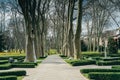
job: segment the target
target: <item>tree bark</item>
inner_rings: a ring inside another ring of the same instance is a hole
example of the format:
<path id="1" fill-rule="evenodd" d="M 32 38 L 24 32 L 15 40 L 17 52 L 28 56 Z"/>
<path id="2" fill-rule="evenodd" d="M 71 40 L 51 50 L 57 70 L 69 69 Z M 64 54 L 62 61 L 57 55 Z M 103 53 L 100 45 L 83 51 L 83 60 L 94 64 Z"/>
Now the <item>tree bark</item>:
<path id="1" fill-rule="evenodd" d="M 78 59 L 82 57 L 81 54 L 81 42 L 80 38 L 81 34 L 82 22 L 82 1 L 84 0 L 78 0 L 78 15 L 77 24 L 77 28 L 75 36 L 75 49 L 76 51 L 74 55 L 74 59 Z"/>

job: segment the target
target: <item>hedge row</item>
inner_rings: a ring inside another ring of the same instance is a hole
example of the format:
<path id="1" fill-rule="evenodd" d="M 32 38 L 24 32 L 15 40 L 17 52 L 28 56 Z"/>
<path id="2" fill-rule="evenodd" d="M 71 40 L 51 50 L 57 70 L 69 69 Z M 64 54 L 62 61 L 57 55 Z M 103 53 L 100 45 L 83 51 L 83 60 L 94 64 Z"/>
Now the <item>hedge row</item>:
<path id="1" fill-rule="evenodd" d="M 120 69 L 120 66 L 112 66 L 112 69 Z"/>
<path id="2" fill-rule="evenodd" d="M 0 60 L 8 60 L 10 58 L 8 57 L 0 57 Z"/>
<path id="3" fill-rule="evenodd" d="M 35 68 L 35 64 L 12 64 L 12 67 L 17 68 Z"/>
<path id="4" fill-rule="evenodd" d="M 10 57 L 16 59 L 20 59 L 20 58 L 24 59 L 26 57 L 24 56 L 7 56 L 5 57 L 0 57 L 0 60 L 8 60 Z"/>
<path id="5" fill-rule="evenodd" d="M 9 63 L 8 62 L 8 60 L 0 60 L 0 65 L 3 64 Z"/>
<path id="6" fill-rule="evenodd" d="M 17 76 L 2 76 L 4 77 L 0 77 L 0 80 L 17 80 Z"/>
<path id="7" fill-rule="evenodd" d="M 111 61 L 116 60 L 120 60 L 120 57 L 110 57 L 106 58 L 101 58 L 101 60 L 106 61 Z"/>
<path id="8" fill-rule="evenodd" d="M 32 64 L 37 65 L 37 63 L 33 62 L 15 62 L 12 64 Z"/>
<path id="9" fill-rule="evenodd" d="M 97 61 L 87 60 L 75 60 L 77 61 L 73 60 L 66 60 L 66 62 L 70 63 L 72 66 L 76 66 L 85 65 L 95 64 L 96 62 Z"/>
<path id="10" fill-rule="evenodd" d="M 108 72 L 110 73 L 106 72 L 101 72 L 103 73 L 99 72 L 91 72 L 90 74 L 89 72 L 89 77 L 90 79 L 99 80 L 120 80 L 120 72 L 115 73 L 113 72 Z"/>
<path id="11" fill-rule="evenodd" d="M 11 64 L 3 64 L 1 65 L 0 66 L 0 70 L 4 70 L 9 69 L 11 68 Z"/>
<path id="12" fill-rule="evenodd" d="M 81 69 L 80 71 L 81 73 L 85 73 L 96 72 L 120 72 L 120 69 Z"/>
<path id="13" fill-rule="evenodd" d="M 25 70 L 21 70 L 19 71 L 12 71 L 0 72 L 0 76 L 8 76 L 12 75 L 17 76 L 25 76 L 26 75 L 26 71 Z"/>
<path id="14" fill-rule="evenodd" d="M 95 64 L 102 66 L 100 65 L 120 65 L 120 60 L 115 60 L 117 61 L 99 61 Z"/>

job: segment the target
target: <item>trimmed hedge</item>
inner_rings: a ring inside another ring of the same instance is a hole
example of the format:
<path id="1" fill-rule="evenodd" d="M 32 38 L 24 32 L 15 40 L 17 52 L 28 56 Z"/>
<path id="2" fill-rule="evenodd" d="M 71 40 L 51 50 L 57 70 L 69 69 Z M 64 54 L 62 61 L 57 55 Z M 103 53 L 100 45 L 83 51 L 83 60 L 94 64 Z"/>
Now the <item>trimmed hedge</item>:
<path id="1" fill-rule="evenodd" d="M 69 63 L 73 66 L 75 66 L 86 65 L 95 64 L 96 62 L 97 61 L 87 60 L 67 60 L 65 61 Z"/>
<path id="2" fill-rule="evenodd" d="M 10 58 L 8 57 L 0 57 L 0 60 L 8 60 Z"/>
<path id="3" fill-rule="evenodd" d="M 0 77 L 0 80 L 17 80 L 17 76 L 3 76 L 5 77 Z"/>
<path id="4" fill-rule="evenodd" d="M 120 80 L 120 72 L 118 73 L 119 72 L 115 73 L 111 72 L 110 73 L 106 72 L 101 72 L 103 73 L 97 72 L 91 72 L 90 74 L 89 72 L 89 77 L 90 79 L 99 80 Z"/>
<path id="5" fill-rule="evenodd" d="M 4 65 L 0 65 L 0 70 L 4 70 L 9 69 L 11 68 L 11 64 L 2 64 Z"/>
<path id="6" fill-rule="evenodd" d="M 80 71 L 81 73 L 85 73 L 96 72 L 120 72 L 120 69 L 81 69 Z"/>
<path id="7" fill-rule="evenodd" d="M 1 60 L 0 62 L 0 66 L 2 64 L 4 64 L 8 63 L 8 60 Z"/>
<path id="8" fill-rule="evenodd" d="M 10 71 L 0 72 L 0 76 L 8 76 L 12 75 L 17 76 L 25 76 L 26 75 L 26 71 L 24 70 L 20 70 L 18 71 Z"/>
<path id="9" fill-rule="evenodd" d="M 120 60 L 120 57 L 110 57 L 106 58 L 101 58 L 101 60 L 106 61 L 111 61 L 116 60 Z"/>
<path id="10" fill-rule="evenodd" d="M 99 57 L 104 55 L 98 52 L 82 52 L 82 56 L 85 57 Z"/>
<path id="11" fill-rule="evenodd" d="M 120 66 L 112 66 L 112 69 L 120 69 Z"/>
<path id="12" fill-rule="evenodd" d="M 35 68 L 35 64 L 12 64 L 12 67 L 17 68 Z"/>
<path id="13" fill-rule="evenodd" d="M 34 62 L 15 62 L 11 64 L 32 64 L 37 65 L 37 61 L 36 63 Z"/>
<path id="14" fill-rule="evenodd" d="M 103 65 L 120 65 L 120 60 L 115 60 L 117 61 L 99 61 L 95 64 L 102 66 Z"/>

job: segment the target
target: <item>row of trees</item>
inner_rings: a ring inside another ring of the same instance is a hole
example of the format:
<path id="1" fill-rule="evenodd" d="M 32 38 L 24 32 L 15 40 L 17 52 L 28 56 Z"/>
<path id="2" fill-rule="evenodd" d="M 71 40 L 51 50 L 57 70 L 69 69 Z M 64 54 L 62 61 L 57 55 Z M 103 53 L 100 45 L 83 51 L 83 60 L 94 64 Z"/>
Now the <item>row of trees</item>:
<path id="1" fill-rule="evenodd" d="M 9 49 L 24 49 L 26 53 L 26 61 L 31 62 L 35 62 L 37 58 L 45 56 L 47 51 L 51 48 L 55 48 L 60 53 L 65 55 L 69 57 L 73 57 L 75 59 L 79 59 L 82 57 L 81 52 L 81 47 L 82 49 L 81 43 L 81 39 L 83 35 L 82 33 L 81 33 L 83 29 L 85 29 L 88 43 L 87 46 L 88 51 L 98 51 L 100 47 L 99 46 L 100 39 L 107 36 L 103 35 L 103 34 L 106 28 L 111 28 L 111 22 L 116 24 L 115 25 L 119 27 L 119 24 L 114 14 L 117 12 L 118 13 L 120 9 L 118 4 L 119 0 L 68 0 L 6 0 L 4 3 L 8 6 L 5 10 L 3 6 L 2 6 L 0 10 L 2 10 L 1 17 L 1 27 L 0 27 L 3 31 L 2 33 L 6 31 L 8 32 L 8 43 L 12 42 L 11 47 L 9 44 Z M 7 19 L 7 17 L 8 16 L 11 18 Z M 6 22 L 5 19 L 7 20 Z"/>

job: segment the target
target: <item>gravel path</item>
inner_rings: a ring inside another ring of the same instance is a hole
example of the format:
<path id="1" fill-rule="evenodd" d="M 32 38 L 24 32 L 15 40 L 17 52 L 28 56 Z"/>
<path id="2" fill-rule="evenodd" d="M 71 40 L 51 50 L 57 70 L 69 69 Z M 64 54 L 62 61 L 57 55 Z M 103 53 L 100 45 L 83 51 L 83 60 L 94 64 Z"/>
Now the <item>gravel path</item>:
<path id="1" fill-rule="evenodd" d="M 81 74 L 80 73 L 79 71 L 81 70 L 74 68 L 68 64 L 62 59 L 57 55 L 50 55 L 52 56 L 48 56 L 37 68 L 31 69 L 26 69 L 27 73 L 28 76 L 25 76 L 23 80 L 89 80 L 87 79 Z"/>

